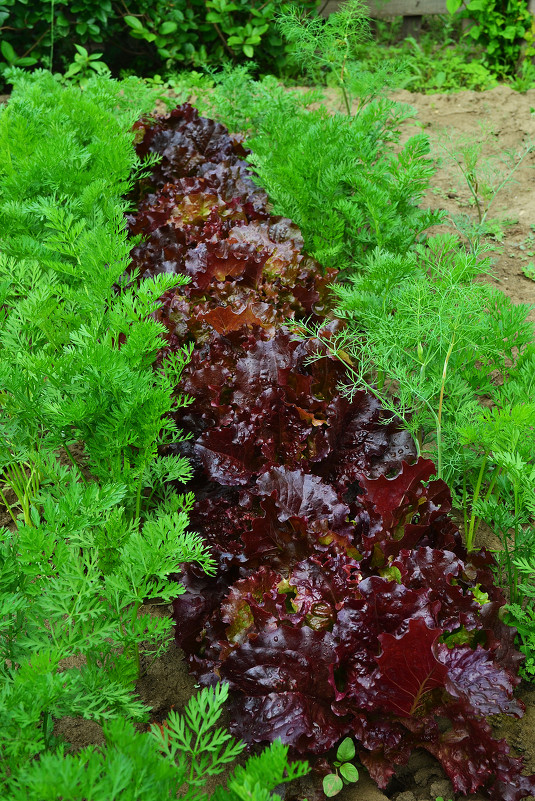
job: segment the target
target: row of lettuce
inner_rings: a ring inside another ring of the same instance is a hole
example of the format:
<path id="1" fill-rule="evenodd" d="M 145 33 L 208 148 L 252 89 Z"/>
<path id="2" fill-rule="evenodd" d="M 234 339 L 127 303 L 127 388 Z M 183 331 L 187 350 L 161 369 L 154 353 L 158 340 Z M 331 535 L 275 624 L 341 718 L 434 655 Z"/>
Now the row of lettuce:
<path id="1" fill-rule="evenodd" d="M 188 530 L 193 495 L 168 491 L 167 482 L 188 480 L 192 470 L 183 456 L 158 456 L 158 446 L 180 436 L 169 414 L 191 402 L 175 390 L 191 349 L 178 347 L 159 372 L 152 369 L 166 328 L 151 317 L 162 294 L 188 281 L 180 275 L 164 275 L 136 282 L 135 289 L 123 280 L 132 245 L 125 231 L 126 197 L 142 166 L 133 149 L 133 123 L 154 106 L 154 96 L 139 81 L 93 80 L 84 91 L 63 87 L 47 72 L 18 76 L 9 103 L 0 112 L 1 189 L 0 300 L 1 467 L 4 526 L 0 531 L 0 795 L 6 799 L 160 799 L 184 791 L 186 799 L 196 797 L 208 779 L 233 763 L 244 747 L 216 726 L 228 692 L 226 686 L 204 690 L 188 702 L 184 715 L 172 712 L 165 726 L 148 727 L 150 706 L 135 693 L 138 676 L 169 645 L 173 623 L 168 617 L 140 614 L 140 607 L 152 598 L 165 605 L 183 589 L 168 577 L 193 562 L 210 574 L 216 564 L 199 537 Z M 306 771 L 305 764 L 287 765 L 286 749 L 278 743 L 231 774 L 227 788 L 215 791 L 215 799 L 268 799 L 274 786 Z M 101 723 L 103 748 L 90 747 L 72 755 L 54 727 L 65 716 Z"/>
<path id="2" fill-rule="evenodd" d="M 288 93 L 270 79 L 255 81 L 241 69 L 221 73 L 212 92 L 197 101 L 200 108 L 245 134 L 256 182 L 267 190 L 275 212 L 289 216 L 299 225 L 307 251 L 343 277 L 333 285 L 335 316 L 346 324 L 324 338 L 313 320 L 301 325 L 302 334 L 317 337 L 347 368 L 341 391 L 350 399 L 358 389 L 373 393 L 411 435 L 418 452 L 435 460 L 437 476 L 447 481 L 460 514 L 468 551 L 477 546 L 477 532 L 484 521 L 499 539 L 497 581 L 507 590 L 510 601 L 508 620 L 518 628 L 522 650 L 527 658 L 522 674 L 533 675 L 535 637 L 532 576 L 535 572 L 535 466 L 535 344 L 529 306 L 512 303 L 504 293 L 477 279 L 492 272 L 493 250 L 477 222 L 463 225 L 462 234 L 445 215 L 418 207 L 433 173 L 428 137 L 420 133 L 399 146 L 401 125 L 414 111 L 379 94 L 375 84 L 363 83 L 358 69 L 352 72 L 351 63 L 339 85 L 341 106 L 351 113 L 330 115 L 323 107 L 315 108 L 317 94 Z M 429 238 L 425 231 L 440 222 L 446 233 Z M 323 32 L 311 42 L 321 49 Z"/>
<path id="3" fill-rule="evenodd" d="M 313 755 L 316 768 L 326 771 L 330 753 L 344 737 L 355 737 L 358 757 L 382 789 L 415 748 L 425 748 L 440 760 L 457 793 L 468 794 L 482 788 L 492 799 L 519 799 L 533 791 L 533 777 L 524 777 L 505 743 L 494 740 L 486 717 L 497 712 L 522 715 L 522 705 L 512 699 L 520 655 L 514 649 L 514 631 L 502 622 L 505 598 L 495 584 L 490 553 L 466 548 L 450 517 L 451 494 L 432 461 L 419 455 L 423 448 L 439 447 L 438 437 L 413 438 L 393 415 L 394 397 L 378 405 L 376 367 L 366 355 L 367 333 L 355 316 L 344 322 L 332 318 L 326 285 L 342 277 L 335 267 L 323 268 L 306 255 L 300 233 L 288 217 L 273 217 L 258 183 L 271 170 L 270 200 L 278 211 L 288 211 L 288 198 L 308 204 L 303 226 L 311 251 L 330 244 L 321 222 L 324 204 L 309 157 L 313 144 L 334 142 L 344 157 L 323 164 L 334 187 L 329 196 L 331 227 L 343 228 L 339 242 L 332 241 L 331 256 L 352 273 L 363 262 L 402 265 L 398 281 L 382 282 L 382 297 L 368 303 L 393 320 L 383 385 L 395 378 L 395 319 L 404 313 L 393 294 L 411 285 L 411 265 L 419 282 L 422 309 L 425 279 L 432 298 L 443 286 L 431 284 L 430 262 L 450 289 L 449 314 L 461 313 L 452 286 L 462 285 L 468 297 L 478 255 L 465 255 L 452 237 L 438 237 L 417 248 L 415 240 L 432 218 L 415 206 L 409 187 L 424 191 L 416 176 L 429 173 L 425 138 L 420 135 L 395 154 L 397 106 L 371 97 L 360 118 L 303 110 L 302 101 L 273 89 L 286 111 L 267 106 L 254 85 L 244 88 L 264 104 L 256 139 L 248 139 L 257 175 L 251 183 L 241 138 L 184 104 L 165 116 L 139 123 L 138 155 L 162 157 L 141 189 L 144 198 L 129 219 L 131 232 L 145 238 L 132 252 L 132 266 L 143 278 L 163 274 L 187 274 L 191 283 L 166 293 L 157 316 L 167 327 L 167 344 L 160 361 L 192 339 L 197 343 L 180 385 L 195 398 L 191 407 L 172 414 L 189 439 L 168 451 L 190 455 L 196 499 L 191 522 L 206 540 L 218 565 L 215 580 L 188 566 L 183 577 L 185 592 L 174 601 L 177 640 L 188 655 L 191 669 L 203 685 L 227 680 L 233 692 L 231 729 L 252 744 L 280 738 L 298 754 Z M 444 347 L 435 313 L 420 346 L 426 352 Z M 358 330 L 360 351 L 340 351 L 338 340 L 351 334 L 351 325 Z M 338 389 L 358 368 L 368 380 L 344 395 Z M 289 128 L 295 131 L 293 151 L 280 145 Z M 254 148 L 262 135 L 266 156 L 260 161 Z M 449 387 L 441 389 L 441 404 L 451 401 Z M 354 245 L 354 261 L 348 263 L 347 240 Z M 502 297 L 496 316 L 512 306 Z M 423 267 L 412 254 L 427 256 Z M 379 236 L 391 244 L 380 248 Z"/>

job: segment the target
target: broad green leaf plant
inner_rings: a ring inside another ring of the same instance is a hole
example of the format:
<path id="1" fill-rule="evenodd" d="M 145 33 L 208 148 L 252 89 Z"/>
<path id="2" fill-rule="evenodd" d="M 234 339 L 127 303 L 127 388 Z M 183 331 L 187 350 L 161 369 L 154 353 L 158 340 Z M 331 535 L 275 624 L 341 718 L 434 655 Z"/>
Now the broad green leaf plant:
<path id="1" fill-rule="evenodd" d="M 469 21 L 464 35 L 482 48 L 482 61 L 494 72 L 502 77 L 515 74 L 523 63 L 528 63 L 533 54 L 533 18 L 527 3 L 522 0 L 509 0 L 506 4 L 496 0 L 447 0 L 446 4 L 448 12 L 453 15 L 457 15 Z"/>
<path id="2" fill-rule="evenodd" d="M 64 80 L 76 83 L 83 87 L 87 85 L 88 78 L 94 73 L 102 75 L 109 75 L 110 71 L 106 64 L 101 60 L 103 55 L 102 53 L 90 53 L 86 48 L 79 44 L 75 44 L 76 53 L 73 61 L 68 67 L 64 75 Z"/>
<path id="3" fill-rule="evenodd" d="M 354 742 L 352 738 L 346 736 L 337 748 L 336 759 L 333 764 L 335 771 L 326 775 L 323 779 L 323 788 L 324 794 L 328 797 L 333 797 L 339 793 L 345 785 L 357 782 L 359 777 L 359 773 L 357 769 L 351 761 L 355 756 L 356 751 Z"/>

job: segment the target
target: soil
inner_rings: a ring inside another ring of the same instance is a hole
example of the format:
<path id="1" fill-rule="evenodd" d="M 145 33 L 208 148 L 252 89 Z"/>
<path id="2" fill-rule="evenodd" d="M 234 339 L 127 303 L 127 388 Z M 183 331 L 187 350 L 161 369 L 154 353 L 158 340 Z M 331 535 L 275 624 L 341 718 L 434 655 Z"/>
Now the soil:
<path id="1" fill-rule="evenodd" d="M 483 153 L 490 156 L 495 147 L 518 150 L 529 141 L 535 141 L 535 115 L 529 111 L 535 104 L 535 89 L 519 95 L 505 86 L 483 93 L 465 92 L 449 95 L 423 95 L 400 91 L 392 94 L 394 98 L 415 107 L 418 116 L 403 125 L 403 140 L 423 129 L 430 135 L 438 160 L 438 142 L 442 129 L 451 129 L 454 141 L 458 142 L 461 136 L 478 134 L 480 122 L 494 131 Z M 498 286 L 517 303 L 535 303 L 535 282 L 524 276 L 522 269 L 531 259 L 529 254 L 535 250 L 535 194 L 532 189 L 535 152 L 529 154 L 515 174 L 515 183 L 508 183 L 500 193 L 492 209 L 492 217 L 515 221 L 505 226 L 503 240 L 495 249 L 495 279 L 484 278 Z M 338 797 L 342 801 L 433 801 L 441 795 L 446 801 L 458 799 L 437 761 L 424 752 L 415 752 L 407 766 L 399 772 L 386 794 L 378 790 L 368 777 L 362 776 L 357 785 L 346 787 Z M 194 681 L 188 674 L 182 653 L 173 644 L 163 656 L 146 667 L 137 688 L 142 699 L 152 707 L 151 718 L 162 721 L 172 707 L 180 712 L 194 690 Z M 524 755 L 527 772 L 535 773 L 535 687 L 524 686 L 519 694 L 526 705 L 526 713 L 520 721 L 499 716 L 494 722 L 497 737 L 507 737 L 515 755 Z M 445 208 L 450 214 L 467 213 L 474 215 L 469 190 L 458 181 L 458 171 L 452 164 L 437 163 L 437 170 L 423 203 L 433 208 Z M 101 727 L 93 722 L 80 719 L 64 718 L 56 723 L 56 734 L 61 734 L 74 750 L 92 743 L 101 744 L 103 740 Z M 165 610 L 154 606 L 143 609 L 144 613 L 165 614 Z M 485 801 L 482 795 L 472 795 L 469 801 Z M 332 94 L 327 101 L 331 107 L 335 103 Z M 10 524 L 8 518 L 0 523 Z"/>
<path id="2" fill-rule="evenodd" d="M 413 121 L 404 124 L 404 138 L 423 129 L 430 136 L 437 169 L 423 203 L 430 208 L 443 208 L 451 215 L 468 214 L 475 220 L 478 214 L 471 203 L 470 192 L 457 166 L 446 161 L 438 143 L 449 136 L 457 148 L 467 136 L 487 140 L 482 150 L 483 161 L 508 151 L 518 153 L 529 144 L 535 146 L 535 105 L 535 89 L 521 95 L 507 87 L 499 87 L 483 93 L 468 91 L 447 95 L 422 95 L 401 91 L 394 93 L 392 97 L 415 108 L 417 115 Z M 523 275 L 523 269 L 531 262 L 535 263 L 535 201 L 534 182 L 535 148 L 525 158 L 509 183 L 498 194 L 489 211 L 489 218 L 502 221 L 503 241 L 487 240 L 494 245 L 494 279 L 486 279 L 498 287 L 516 303 L 535 304 L 535 281 Z M 502 164 L 500 181 L 508 172 Z M 535 309 L 530 316 L 535 321 Z"/>

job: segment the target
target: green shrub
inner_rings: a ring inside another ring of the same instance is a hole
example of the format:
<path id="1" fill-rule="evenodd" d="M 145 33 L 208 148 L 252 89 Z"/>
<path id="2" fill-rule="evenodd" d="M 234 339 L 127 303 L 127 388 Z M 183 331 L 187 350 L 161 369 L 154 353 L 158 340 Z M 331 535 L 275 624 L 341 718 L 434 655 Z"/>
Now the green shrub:
<path id="1" fill-rule="evenodd" d="M 533 19 L 526 0 L 472 0 L 447 0 L 447 7 L 449 12 L 469 21 L 465 36 L 470 40 L 483 48 L 483 63 L 494 73 L 502 77 L 515 74 L 524 56 L 530 57 L 534 54 L 533 45 Z M 526 43 L 530 43 L 529 52 L 521 53 Z"/>
<path id="2" fill-rule="evenodd" d="M 289 0 L 275 0 L 265 3 L 247 0 L 176 0 L 171 4 L 162 0 L 134 0 L 126 5 L 118 0 L 86 0 L 30 3 L 26 0 L 3 0 L 0 4 L 0 24 L 2 28 L 2 54 L 5 65 L 25 66 L 30 62 L 53 68 L 64 68 L 75 57 L 75 44 L 85 45 L 89 52 L 96 50 L 103 53 L 104 61 L 116 72 L 121 68 L 131 68 L 143 74 L 162 67 L 163 61 L 167 66 L 217 64 L 226 58 L 234 61 L 255 59 L 260 66 L 278 70 L 287 64 L 286 48 L 274 23 L 274 16 Z M 306 9 L 313 9 L 317 4 L 316 0 L 305 0 L 300 5 Z"/>

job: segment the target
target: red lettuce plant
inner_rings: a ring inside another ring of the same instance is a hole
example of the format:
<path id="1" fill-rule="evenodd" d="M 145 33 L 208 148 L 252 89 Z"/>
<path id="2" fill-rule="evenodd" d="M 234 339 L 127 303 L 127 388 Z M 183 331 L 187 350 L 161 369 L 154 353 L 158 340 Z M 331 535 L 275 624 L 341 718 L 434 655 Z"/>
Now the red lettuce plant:
<path id="1" fill-rule="evenodd" d="M 467 554 L 449 514 L 451 497 L 443 481 L 431 481 L 433 463 L 417 458 L 411 442 L 370 395 L 360 391 L 349 401 L 337 392 L 344 366 L 327 355 L 311 361 L 317 346 L 294 337 L 284 321 L 325 317 L 332 271 L 322 275 L 317 264 L 303 253 L 301 235 L 288 219 L 270 217 L 267 198 L 250 177 L 241 140 L 185 104 L 167 116 L 139 123 L 139 154 L 160 153 L 162 161 L 139 189 L 145 195 L 130 223 L 131 232 L 145 237 L 133 250 L 133 265 L 141 276 L 164 271 L 188 274 L 192 282 L 166 294 L 157 316 L 166 326 L 168 343 L 156 365 L 164 371 L 166 353 L 190 340 L 197 344 L 180 388 L 195 400 L 175 421 L 191 438 L 172 447 L 190 456 L 196 472 L 192 484 L 197 500 L 191 521 L 210 545 L 219 567 L 215 580 L 189 569 L 184 580 L 186 591 L 174 603 L 177 636 L 202 684 L 226 680 L 234 690 L 233 730 L 250 743 L 281 739 L 299 753 L 323 755 L 347 734 L 357 738 L 360 758 L 382 788 L 415 748 L 425 748 L 440 760 L 458 793 L 471 793 L 482 787 L 494 801 L 515 801 L 535 791 L 535 780 L 521 775 L 521 761 L 511 757 L 507 743 L 494 740 L 486 716 L 499 713 L 521 716 L 522 705 L 513 698 L 519 655 L 513 649 L 514 631 L 501 623 L 502 593 L 493 585 L 490 556 L 484 552 Z"/>

